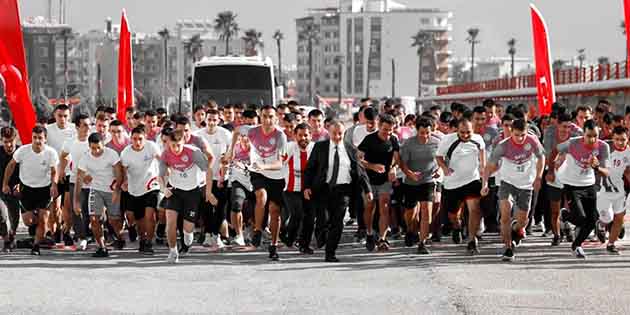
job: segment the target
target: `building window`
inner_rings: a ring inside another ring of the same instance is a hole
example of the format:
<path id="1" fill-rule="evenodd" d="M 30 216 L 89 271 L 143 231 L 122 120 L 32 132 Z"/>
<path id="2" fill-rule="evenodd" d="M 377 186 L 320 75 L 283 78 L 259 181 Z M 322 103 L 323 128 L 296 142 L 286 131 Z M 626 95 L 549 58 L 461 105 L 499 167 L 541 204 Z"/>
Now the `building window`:
<path id="1" fill-rule="evenodd" d="M 381 46 L 382 42 L 381 38 L 382 22 L 382 17 L 372 17 L 370 25 L 371 25 L 370 38 L 370 50 L 368 60 L 368 72 L 370 79 L 379 80 L 381 79 Z"/>
<path id="2" fill-rule="evenodd" d="M 430 19 L 428 18 L 421 18 L 421 24 L 426 25 L 430 24 Z"/>

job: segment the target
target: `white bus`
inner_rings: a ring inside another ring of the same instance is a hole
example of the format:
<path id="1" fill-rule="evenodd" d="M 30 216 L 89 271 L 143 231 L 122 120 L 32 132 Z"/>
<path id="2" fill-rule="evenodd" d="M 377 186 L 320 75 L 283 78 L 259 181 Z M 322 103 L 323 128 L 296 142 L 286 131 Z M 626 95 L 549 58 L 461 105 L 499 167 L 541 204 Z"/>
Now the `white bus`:
<path id="1" fill-rule="evenodd" d="M 251 57 L 229 56 L 227 57 L 205 57 L 194 64 L 192 83 L 192 102 L 193 106 L 204 104 L 209 100 L 215 100 L 219 105 L 236 104 L 277 105 L 277 101 L 283 97 L 283 88 L 275 82 L 274 69 L 271 58 Z"/>

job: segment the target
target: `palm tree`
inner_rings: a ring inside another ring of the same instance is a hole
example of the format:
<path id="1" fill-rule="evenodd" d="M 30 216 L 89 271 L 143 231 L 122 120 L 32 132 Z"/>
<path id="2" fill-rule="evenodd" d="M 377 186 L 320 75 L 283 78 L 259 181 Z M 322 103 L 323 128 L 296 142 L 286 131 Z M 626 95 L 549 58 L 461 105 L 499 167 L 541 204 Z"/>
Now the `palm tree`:
<path id="1" fill-rule="evenodd" d="M 245 55 L 248 56 L 254 56 L 258 55 L 258 48 L 263 48 L 264 44 L 262 38 L 262 33 L 254 29 L 249 29 L 245 31 L 244 35 L 241 39 L 245 42 L 245 48 L 246 46 Z"/>
<path id="2" fill-rule="evenodd" d="M 299 31 L 298 36 L 299 41 L 307 41 L 308 47 L 309 76 L 309 102 L 312 103 L 313 101 L 313 45 L 319 42 L 320 36 L 320 26 L 312 22 L 308 23 Z"/>
<path id="3" fill-rule="evenodd" d="M 516 50 L 515 46 L 516 44 L 516 40 L 515 38 L 511 38 L 507 43 L 509 47 L 508 53 L 510 54 L 511 58 L 511 77 L 514 77 L 515 75 L 515 58 Z"/>
<path id="4" fill-rule="evenodd" d="M 284 84 L 282 80 L 282 61 L 281 46 L 281 42 L 284 38 L 284 34 L 279 30 L 276 30 L 273 36 L 274 40 L 276 41 L 278 54 L 278 80 L 283 87 L 285 85 Z"/>
<path id="5" fill-rule="evenodd" d="M 598 64 L 601 65 L 605 65 L 610 63 L 609 58 L 604 56 L 602 56 L 597 59 L 598 60 Z"/>
<path id="6" fill-rule="evenodd" d="M 200 34 L 194 34 L 188 41 L 184 43 L 184 48 L 187 56 L 191 58 L 191 59 L 194 64 L 197 60 L 199 54 L 202 50 L 203 46 L 203 42 L 201 38 Z"/>
<path id="7" fill-rule="evenodd" d="M 215 31 L 219 34 L 219 38 L 225 41 L 226 46 L 225 55 L 229 55 L 229 43 L 231 38 L 238 36 L 240 29 L 236 21 L 237 15 L 230 11 L 223 11 L 225 12 L 220 12 L 214 22 L 214 27 Z"/>
<path id="8" fill-rule="evenodd" d="M 419 60 L 419 71 L 418 92 L 418 96 L 422 98 L 422 91 L 423 69 L 423 58 L 427 50 L 433 47 L 435 37 L 434 33 L 427 31 L 420 30 L 416 35 L 412 37 L 413 41 L 411 47 L 417 47 L 417 53 Z"/>
<path id="9" fill-rule="evenodd" d="M 471 82 L 474 82 L 474 74 L 475 54 L 475 45 L 481 42 L 477 39 L 479 33 L 479 29 L 477 28 L 471 28 L 467 30 L 468 36 L 466 40 L 467 42 L 471 44 Z"/>
<path id="10" fill-rule="evenodd" d="M 562 70 L 563 67 L 565 66 L 566 62 L 565 60 L 558 59 L 554 61 L 553 60 L 552 67 L 553 71 L 557 71 Z"/>
<path id="11" fill-rule="evenodd" d="M 166 95 L 168 75 L 168 41 L 170 37 L 170 33 L 168 29 L 165 26 L 165 28 L 159 31 L 158 34 L 163 40 L 164 50 L 164 70 L 163 77 L 162 106 L 166 108 Z"/>

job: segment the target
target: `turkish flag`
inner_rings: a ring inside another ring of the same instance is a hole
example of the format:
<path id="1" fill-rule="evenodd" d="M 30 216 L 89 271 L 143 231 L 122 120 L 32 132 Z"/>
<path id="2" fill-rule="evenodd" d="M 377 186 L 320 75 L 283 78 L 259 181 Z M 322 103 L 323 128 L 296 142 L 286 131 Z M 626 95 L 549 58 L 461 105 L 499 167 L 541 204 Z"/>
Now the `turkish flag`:
<path id="1" fill-rule="evenodd" d="M 118 98 L 117 119 L 126 124 L 126 109 L 133 106 L 133 72 L 132 49 L 131 36 L 125 10 L 123 8 L 120 32 L 118 68 Z"/>
<path id="2" fill-rule="evenodd" d="M 23 39 L 18 6 L 16 0 L 0 0 L 0 47 L 0 79 L 3 81 L 6 95 L 15 125 L 17 129 L 22 143 L 27 144 L 31 142 L 31 134 L 36 122 L 36 117 L 30 96 Z"/>
<path id="3" fill-rule="evenodd" d="M 551 68 L 551 58 L 548 33 L 546 24 L 542 16 L 536 7 L 532 4 L 530 4 L 532 20 L 532 26 L 534 46 L 535 71 L 539 111 L 541 115 L 547 115 L 551 113 L 551 108 L 556 99 L 553 75 Z"/>

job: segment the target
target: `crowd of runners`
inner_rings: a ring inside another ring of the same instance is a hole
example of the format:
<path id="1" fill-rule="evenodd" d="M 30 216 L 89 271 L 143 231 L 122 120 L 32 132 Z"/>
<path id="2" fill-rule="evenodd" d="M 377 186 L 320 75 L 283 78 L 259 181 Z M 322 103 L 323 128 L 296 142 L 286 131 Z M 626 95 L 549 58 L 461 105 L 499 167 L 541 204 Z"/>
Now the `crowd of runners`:
<path id="1" fill-rule="evenodd" d="M 13 127 L 1 128 L 0 176 L 2 180 L 0 233 L 7 253 L 21 246 L 40 256 L 42 250 L 61 247 L 82 251 L 94 249 L 93 257 L 108 257 L 111 250 L 129 249 L 129 240 L 145 255 L 154 255 L 154 246 L 168 246 L 168 262 L 176 263 L 196 244 L 218 250 L 229 247 L 267 247 L 270 260 L 279 261 L 279 246 L 294 248 L 307 256 L 322 248 L 327 262 L 339 262 L 336 253 L 345 226 L 356 226 L 354 241 L 365 245 L 368 251 L 388 251 L 391 239 L 404 238 L 404 246 L 416 247 L 419 255 L 431 255 L 431 245 L 451 239 L 454 244 L 465 243 L 468 255 L 479 255 L 479 240 L 484 234 L 499 233 L 505 248 L 501 260 L 513 261 L 521 241 L 539 229 L 552 247 L 568 241 L 576 258 L 587 258 L 582 244 L 592 237 L 605 244 L 607 252 L 618 255 L 617 240 L 623 237 L 630 168 L 629 130 L 630 112 L 619 116 L 609 102 L 603 99 L 593 108 L 584 106 L 573 109 L 554 103 L 551 115 L 540 117 L 523 104 L 506 106 L 489 99 L 474 108 L 455 102 L 448 109 L 436 105 L 421 113 L 405 113 L 405 107 L 390 100 L 380 102 L 363 99 L 352 123 L 338 120 L 315 108 L 307 112 L 295 102 L 274 106 L 218 105 L 214 102 L 195 107 L 191 117 L 167 114 L 165 110 L 139 112 L 132 108 L 127 109 L 125 122 L 117 120 L 114 108 L 100 107 L 92 118 L 61 104 L 55 108 L 51 121 L 34 126 L 30 145 L 18 145 L 17 132 Z M 15 237 L 21 219 L 31 236 Z"/>

